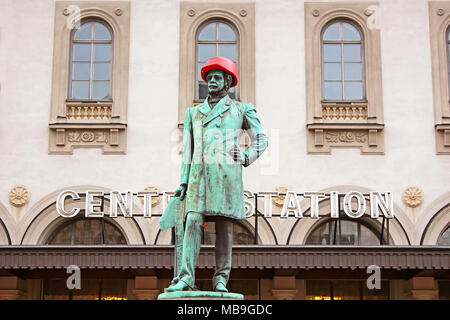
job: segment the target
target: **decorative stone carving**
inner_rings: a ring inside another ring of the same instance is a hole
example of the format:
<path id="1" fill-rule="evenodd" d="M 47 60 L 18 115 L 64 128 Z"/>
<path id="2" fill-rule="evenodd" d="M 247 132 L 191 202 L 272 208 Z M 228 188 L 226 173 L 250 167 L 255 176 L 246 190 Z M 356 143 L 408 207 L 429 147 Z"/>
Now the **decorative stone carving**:
<path id="1" fill-rule="evenodd" d="M 318 17 L 320 15 L 320 11 L 316 9 L 317 10 L 313 10 L 312 14 L 314 17 Z"/>
<path id="2" fill-rule="evenodd" d="M 152 207 L 157 206 L 161 201 L 161 196 L 157 196 L 159 197 L 152 197 Z M 148 186 L 143 189 L 145 191 L 155 191 L 159 193 L 161 191 L 155 186 Z M 143 198 L 141 198 L 142 203 L 143 202 Z"/>
<path id="3" fill-rule="evenodd" d="M 373 9 L 369 7 L 370 8 L 366 8 L 364 11 L 364 14 L 367 16 L 371 16 L 374 12 L 374 10 Z"/>
<path id="4" fill-rule="evenodd" d="M 247 16 L 247 11 L 245 9 L 241 9 L 243 10 L 240 10 L 239 14 L 241 14 L 239 15 L 243 17 Z"/>
<path id="5" fill-rule="evenodd" d="M 444 15 L 445 11 L 443 10 L 445 9 L 439 8 L 436 12 L 438 16 L 440 16 Z"/>
<path id="6" fill-rule="evenodd" d="M 23 186 L 14 186 L 10 191 L 9 196 L 9 200 L 10 204 L 16 207 L 21 207 L 25 205 L 29 202 L 29 193 L 27 189 Z"/>
<path id="7" fill-rule="evenodd" d="M 272 200 L 273 204 L 279 207 L 282 207 L 284 203 L 285 197 L 286 196 L 279 196 L 277 197 L 273 197 Z M 286 186 L 278 186 L 275 188 L 275 192 L 282 193 L 287 193 L 288 189 Z"/>
<path id="8" fill-rule="evenodd" d="M 409 187 L 403 191 L 403 200 L 405 204 L 409 207 L 413 208 L 417 207 L 422 204 L 423 200 L 423 194 L 421 190 L 419 188 L 415 187 Z"/>
<path id="9" fill-rule="evenodd" d="M 367 120 L 367 105 L 333 105 L 324 104 L 322 107 L 322 118 L 325 120 Z"/>
<path id="10" fill-rule="evenodd" d="M 187 15 L 191 17 L 195 16 L 196 13 L 194 9 L 190 9 L 189 11 L 188 9 Z"/>
<path id="11" fill-rule="evenodd" d="M 62 13 L 64 13 L 62 14 L 66 16 L 70 15 L 71 11 L 70 12 L 69 8 L 65 8 Z"/>
<path id="12" fill-rule="evenodd" d="M 367 134 L 365 132 L 361 132 L 355 131 L 357 132 L 347 131 L 327 131 L 325 135 L 325 140 L 329 142 L 340 143 L 350 143 L 357 142 L 361 143 L 366 142 L 366 138 Z"/>
<path id="13" fill-rule="evenodd" d="M 105 131 L 85 131 L 73 130 L 69 131 L 68 129 L 67 134 L 67 138 L 68 142 L 87 143 L 96 142 L 100 142 L 105 144 L 108 143 L 108 139 Z"/>
<path id="14" fill-rule="evenodd" d="M 117 16 L 121 16 L 123 14 L 123 10 L 121 8 L 117 8 L 115 11 L 115 13 Z"/>

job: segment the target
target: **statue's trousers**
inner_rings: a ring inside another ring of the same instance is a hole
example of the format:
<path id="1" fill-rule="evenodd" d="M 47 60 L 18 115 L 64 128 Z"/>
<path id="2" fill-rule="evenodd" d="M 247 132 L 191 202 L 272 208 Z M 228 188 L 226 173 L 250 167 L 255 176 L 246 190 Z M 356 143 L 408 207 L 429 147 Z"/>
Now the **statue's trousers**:
<path id="1" fill-rule="evenodd" d="M 204 220 L 204 215 L 196 212 L 190 212 L 187 214 L 185 230 L 183 241 L 183 249 L 181 265 L 181 269 L 179 275 L 180 280 L 184 282 L 192 288 L 194 288 L 195 280 L 195 270 L 202 240 L 202 231 Z M 233 224 L 231 219 L 223 217 L 216 217 L 215 221 L 216 235 L 215 254 L 216 268 L 213 280 L 213 289 L 220 282 L 226 286 L 229 279 L 231 269 L 232 237 Z"/>

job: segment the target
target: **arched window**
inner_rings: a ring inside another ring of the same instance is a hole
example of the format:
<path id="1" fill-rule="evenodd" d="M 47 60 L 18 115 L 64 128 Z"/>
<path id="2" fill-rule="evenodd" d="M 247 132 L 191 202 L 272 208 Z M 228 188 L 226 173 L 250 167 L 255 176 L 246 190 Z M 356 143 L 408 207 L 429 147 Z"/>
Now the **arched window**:
<path id="1" fill-rule="evenodd" d="M 438 245 L 443 246 L 450 246 L 450 227 L 449 225 L 441 235 L 438 240 Z"/>
<path id="2" fill-rule="evenodd" d="M 86 218 L 70 221 L 59 228 L 50 236 L 47 244 L 52 245 L 102 245 L 127 244 L 127 241 L 119 229 L 111 223 L 104 219 Z"/>
<path id="3" fill-rule="evenodd" d="M 196 42 L 196 95 L 195 93 L 196 100 L 204 100 L 208 94 L 207 84 L 202 80 L 200 71 L 204 63 L 214 56 L 222 56 L 231 59 L 239 68 L 239 60 L 238 51 L 239 42 L 238 33 L 232 24 L 223 20 L 213 20 L 207 22 L 200 26 L 197 33 Z M 229 92 L 230 97 L 234 99 L 238 99 L 238 86 L 230 89 Z"/>
<path id="4" fill-rule="evenodd" d="M 254 236 L 248 228 L 241 224 L 234 222 L 233 225 L 233 245 L 245 245 L 254 244 Z M 215 229 L 215 222 L 209 222 L 204 229 L 203 240 L 203 244 L 210 244 L 214 245 L 216 240 Z"/>
<path id="5" fill-rule="evenodd" d="M 97 100 L 111 101 L 111 77 L 112 55 L 112 32 L 109 26 L 104 22 L 100 20 L 88 20 L 83 21 L 79 29 L 74 29 L 71 36 L 71 53 L 69 95 L 69 100 Z"/>
<path id="6" fill-rule="evenodd" d="M 353 101 L 365 99 L 364 78 L 364 69 L 362 43 L 362 34 L 357 26 L 351 22 L 345 21 L 334 21 L 325 26 L 322 36 L 322 74 L 323 84 L 322 88 L 323 96 L 323 100 L 332 101 Z"/>
<path id="7" fill-rule="evenodd" d="M 306 243 L 308 245 L 380 245 L 380 237 L 379 232 L 375 231 L 370 225 L 355 221 L 343 219 L 330 219 L 316 227 L 307 238 Z"/>

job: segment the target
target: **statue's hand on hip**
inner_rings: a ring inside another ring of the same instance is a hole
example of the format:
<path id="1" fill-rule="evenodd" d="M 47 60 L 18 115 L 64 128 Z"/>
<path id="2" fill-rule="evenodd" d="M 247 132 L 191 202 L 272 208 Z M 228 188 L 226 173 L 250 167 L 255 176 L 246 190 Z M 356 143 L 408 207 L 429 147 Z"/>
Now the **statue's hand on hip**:
<path id="1" fill-rule="evenodd" d="M 183 184 L 175 190 L 175 197 L 180 197 L 180 200 L 183 201 L 185 197 L 187 188 L 187 185 L 185 184 Z"/>
<path id="2" fill-rule="evenodd" d="M 244 152 L 241 151 L 239 147 L 235 146 L 234 148 L 229 151 L 230 154 L 233 158 L 233 160 L 242 164 L 246 163 L 245 162 L 245 156 Z"/>

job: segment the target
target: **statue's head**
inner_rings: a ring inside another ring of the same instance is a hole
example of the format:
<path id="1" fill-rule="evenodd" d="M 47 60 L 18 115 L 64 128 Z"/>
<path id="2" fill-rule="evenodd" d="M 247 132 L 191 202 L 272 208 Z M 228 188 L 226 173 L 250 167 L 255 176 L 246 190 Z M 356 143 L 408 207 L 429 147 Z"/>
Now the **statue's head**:
<path id="1" fill-rule="evenodd" d="M 201 74 L 202 78 L 208 85 L 208 89 L 209 93 L 213 95 L 222 91 L 228 91 L 232 87 L 236 86 L 238 81 L 238 71 L 236 65 L 229 59 L 222 57 L 218 56 L 213 58 L 212 58 L 205 63 L 201 70 Z"/>

